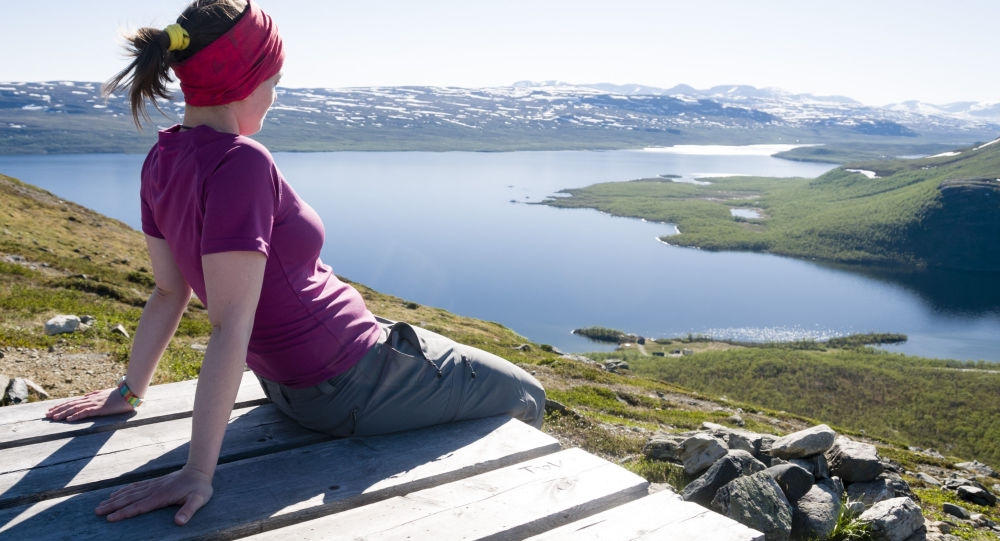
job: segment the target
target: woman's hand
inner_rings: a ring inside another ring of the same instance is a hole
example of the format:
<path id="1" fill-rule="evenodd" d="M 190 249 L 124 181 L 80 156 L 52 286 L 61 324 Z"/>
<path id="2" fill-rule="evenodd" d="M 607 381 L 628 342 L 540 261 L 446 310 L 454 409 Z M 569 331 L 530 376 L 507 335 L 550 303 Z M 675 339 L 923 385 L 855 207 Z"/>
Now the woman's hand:
<path id="1" fill-rule="evenodd" d="M 205 505 L 213 495 L 212 478 L 207 474 L 186 466 L 182 469 L 160 477 L 134 483 L 116 491 L 107 499 L 101 502 L 95 510 L 97 514 L 106 516 L 108 521 L 113 522 L 129 518 L 171 505 L 180 505 L 181 509 L 174 516 L 175 523 L 181 526 L 185 525 L 201 507 Z"/>
<path id="2" fill-rule="evenodd" d="M 50 408 L 46 414 L 47 418 L 58 421 L 75 421 L 91 417 L 113 415 L 133 411 L 134 409 L 121 395 L 116 388 L 93 391 L 81 397 L 74 398 Z"/>

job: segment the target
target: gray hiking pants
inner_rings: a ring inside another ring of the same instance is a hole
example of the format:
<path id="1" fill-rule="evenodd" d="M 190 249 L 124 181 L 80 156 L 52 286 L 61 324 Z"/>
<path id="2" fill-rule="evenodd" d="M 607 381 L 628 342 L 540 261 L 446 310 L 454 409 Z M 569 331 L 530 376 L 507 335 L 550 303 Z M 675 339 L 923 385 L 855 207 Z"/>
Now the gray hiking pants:
<path id="1" fill-rule="evenodd" d="M 383 335 L 366 356 L 348 371 L 312 387 L 295 389 L 258 377 L 266 395 L 279 409 L 305 427 L 336 436 L 383 434 L 461 420 L 505 414 L 539 428 L 543 422 L 545 394 L 539 382 L 524 370 L 493 354 L 461 344 L 433 332 L 401 322 L 380 320 Z"/>

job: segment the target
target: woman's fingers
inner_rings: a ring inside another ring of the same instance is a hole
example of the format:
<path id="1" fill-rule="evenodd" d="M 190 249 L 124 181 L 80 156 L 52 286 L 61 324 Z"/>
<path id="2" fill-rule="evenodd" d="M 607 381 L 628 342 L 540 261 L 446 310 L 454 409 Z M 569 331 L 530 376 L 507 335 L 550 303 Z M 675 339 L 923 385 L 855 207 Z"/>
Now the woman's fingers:
<path id="1" fill-rule="evenodd" d="M 91 417 L 124 413 L 134 409 L 118 394 L 117 389 L 105 389 L 91 392 L 83 396 L 74 398 L 50 408 L 46 414 L 47 418 L 58 421 L 75 421 Z"/>
<path id="2" fill-rule="evenodd" d="M 181 509 L 175 514 L 174 520 L 177 525 L 184 525 L 193 517 L 195 513 L 209 501 L 213 492 L 210 479 L 181 470 L 158 478 L 136 482 L 114 492 L 95 509 L 96 514 L 106 516 L 107 520 L 113 522 L 122 520 L 172 505 L 181 505 Z"/>

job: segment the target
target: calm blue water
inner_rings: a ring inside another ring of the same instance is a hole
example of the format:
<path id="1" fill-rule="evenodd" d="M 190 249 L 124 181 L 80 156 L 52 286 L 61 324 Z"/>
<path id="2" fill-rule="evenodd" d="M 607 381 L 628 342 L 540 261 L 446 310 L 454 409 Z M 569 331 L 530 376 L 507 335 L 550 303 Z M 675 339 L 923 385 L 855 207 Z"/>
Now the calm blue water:
<path id="1" fill-rule="evenodd" d="M 1000 283 L 995 275 L 966 274 L 903 276 L 858 273 L 775 256 L 735 253 L 710 253 L 665 245 L 656 238 L 671 231 L 671 226 L 609 216 L 590 210 L 569 210 L 533 205 L 561 189 L 661 175 L 680 175 L 682 181 L 723 174 L 816 177 L 830 166 L 785 161 L 761 155 L 710 155 L 693 148 L 690 155 L 648 151 L 469 153 L 277 153 L 276 161 L 290 183 L 322 215 L 328 233 L 323 258 L 340 275 L 412 301 L 504 324 L 535 342 L 552 344 L 566 351 L 592 351 L 601 347 L 570 334 L 572 328 L 602 325 L 656 338 L 696 333 L 750 340 L 821 338 L 859 332 L 899 332 L 909 335 L 909 342 L 890 350 L 931 357 L 1000 361 Z M 134 155 L 66 155 L 58 156 L 0 156 L 0 171 L 138 227 L 138 173 L 143 157 Z"/>

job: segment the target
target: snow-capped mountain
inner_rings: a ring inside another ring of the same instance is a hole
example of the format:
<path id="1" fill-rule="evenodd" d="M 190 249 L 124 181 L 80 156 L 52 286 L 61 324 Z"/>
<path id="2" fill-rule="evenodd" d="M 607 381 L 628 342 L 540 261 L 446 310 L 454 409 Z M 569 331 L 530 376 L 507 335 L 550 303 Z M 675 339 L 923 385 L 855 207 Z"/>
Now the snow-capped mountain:
<path id="1" fill-rule="evenodd" d="M 553 81 L 540 83 L 520 82 L 507 87 L 483 88 L 433 87 L 380 87 L 325 89 L 279 88 L 277 101 L 268 117 L 268 128 L 262 136 L 280 148 L 293 150 L 458 148 L 486 150 L 524 148 L 608 148 L 691 142 L 741 143 L 787 141 L 831 142 L 867 137 L 920 139 L 924 141 L 965 143 L 993 139 L 1000 131 L 1000 104 L 965 103 L 936 106 L 911 102 L 885 107 L 869 107 L 845 97 L 808 95 L 737 85 L 700 90 L 683 85 L 666 90 L 637 85 L 573 85 Z M 38 82 L 34 83 L 0 83 L 0 153 L 50 151 L 110 151 L 136 140 L 126 95 L 101 96 L 99 82 Z M 165 104 L 166 119 L 154 114 L 156 124 L 167 125 L 178 120 L 184 104 L 180 100 Z M 40 134 L 59 139 L 58 150 L 45 147 Z M 106 134 L 98 148 L 93 140 L 95 131 Z M 78 126 L 86 118 L 86 130 Z"/>

